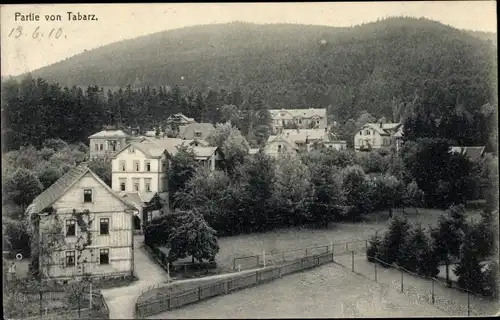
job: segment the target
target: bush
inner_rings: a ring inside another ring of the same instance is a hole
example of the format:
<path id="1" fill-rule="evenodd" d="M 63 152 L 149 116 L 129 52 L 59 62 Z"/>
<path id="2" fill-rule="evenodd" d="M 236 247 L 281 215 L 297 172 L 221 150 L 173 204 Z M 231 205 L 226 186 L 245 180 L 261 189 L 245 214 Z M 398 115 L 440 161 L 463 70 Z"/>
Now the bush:
<path id="1" fill-rule="evenodd" d="M 381 246 L 380 254 L 381 260 L 390 265 L 391 264 L 398 261 L 400 254 L 400 248 L 404 243 L 410 229 L 407 219 L 399 214 L 396 214 L 391 218 L 388 231 L 385 234 Z"/>
<path id="2" fill-rule="evenodd" d="M 375 260 L 379 258 L 379 254 L 381 243 L 382 245 L 382 240 L 380 236 L 377 234 L 373 236 L 370 238 L 369 243 L 366 254 L 367 256 L 367 260 L 370 262 L 375 262 L 377 261 Z"/>

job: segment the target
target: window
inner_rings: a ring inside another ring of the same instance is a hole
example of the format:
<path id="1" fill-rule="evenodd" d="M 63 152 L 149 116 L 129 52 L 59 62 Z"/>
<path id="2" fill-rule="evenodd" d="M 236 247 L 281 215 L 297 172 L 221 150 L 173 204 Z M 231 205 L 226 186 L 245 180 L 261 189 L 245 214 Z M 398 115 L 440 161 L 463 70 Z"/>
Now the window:
<path id="1" fill-rule="evenodd" d="M 84 202 L 87 203 L 91 203 L 92 201 L 92 189 L 84 189 Z"/>
<path id="2" fill-rule="evenodd" d="M 147 172 L 150 172 L 151 170 L 151 162 L 149 161 L 145 161 L 145 167 Z"/>
<path id="3" fill-rule="evenodd" d="M 145 190 L 146 192 L 150 192 L 151 190 L 151 179 L 147 179 L 146 181 L 145 179 Z"/>
<path id="4" fill-rule="evenodd" d="M 131 146 L 128 150 L 128 152 L 133 154 L 134 152 L 135 154 L 135 148 Z"/>
<path id="5" fill-rule="evenodd" d="M 133 179 L 133 185 L 134 191 L 139 191 L 139 179 Z"/>
<path id="6" fill-rule="evenodd" d="M 360 139 L 359 138 L 358 143 L 361 147 L 363 145 L 363 141 L 364 140 Z"/>
<path id="7" fill-rule="evenodd" d="M 99 264 L 104 265 L 110 264 L 109 263 L 109 249 L 100 249 L 99 252 Z"/>
<path id="8" fill-rule="evenodd" d="M 138 172 L 140 168 L 139 162 L 138 160 L 134 160 L 134 171 Z"/>
<path id="9" fill-rule="evenodd" d="M 120 171 L 126 171 L 126 163 L 123 159 L 121 162 L 120 160 Z"/>
<path id="10" fill-rule="evenodd" d="M 120 191 L 126 191 L 126 179 L 120 179 Z"/>
<path id="11" fill-rule="evenodd" d="M 95 143 L 95 151 L 98 151 L 99 149 L 98 143 Z"/>
<path id="12" fill-rule="evenodd" d="M 100 151 L 103 151 L 103 145 L 101 142 L 100 147 Z"/>
<path id="13" fill-rule="evenodd" d="M 278 145 L 278 152 L 282 152 L 282 145 Z"/>
<path id="14" fill-rule="evenodd" d="M 370 135 L 370 130 L 365 130 L 365 135 Z"/>
<path id="15" fill-rule="evenodd" d="M 299 119 L 298 122 L 300 124 L 302 124 L 302 119 Z"/>
<path id="16" fill-rule="evenodd" d="M 201 137 L 202 136 L 201 132 L 195 132 L 195 136 L 197 137 Z"/>
<path id="17" fill-rule="evenodd" d="M 316 120 L 316 124 L 319 125 L 320 121 L 318 120 Z"/>
<path id="18" fill-rule="evenodd" d="M 100 235 L 109 235 L 109 218 L 100 218 Z"/>
<path id="19" fill-rule="evenodd" d="M 74 266 L 72 267 L 76 266 L 75 251 L 66 251 L 65 254 L 65 266 L 67 267 Z"/>
<path id="20" fill-rule="evenodd" d="M 66 219 L 66 236 L 76 236 L 76 220 L 72 219 L 68 219 L 67 221 Z"/>

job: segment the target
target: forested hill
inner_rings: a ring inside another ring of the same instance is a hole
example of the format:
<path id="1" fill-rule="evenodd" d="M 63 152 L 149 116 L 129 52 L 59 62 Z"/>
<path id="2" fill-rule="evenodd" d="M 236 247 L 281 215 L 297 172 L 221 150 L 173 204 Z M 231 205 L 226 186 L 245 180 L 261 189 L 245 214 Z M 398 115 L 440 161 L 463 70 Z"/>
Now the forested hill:
<path id="1" fill-rule="evenodd" d="M 182 87 L 204 90 L 209 87 L 216 90 L 238 88 L 247 93 L 257 88 L 261 90 L 269 107 L 330 107 L 329 114 L 345 118 L 355 117 L 363 110 L 379 115 L 391 115 L 392 105 L 413 100 L 416 92 L 422 92 L 430 86 L 443 90 L 442 104 L 454 104 L 459 91 L 466 106 L 482 104 L 494 94 L 490 91 L 493 75 L 492 71 L 496 69 L 496 48 L 493 43 L 481 39 L 471 34 L 427 19 L 403 18 L 391 18 L 350 28 L 282 24 L 264 25 L 236 22 L 227 24 L 198 26 L 166 31 L 97 48 L 35 71 L 31 75 L 64 85 L 92 85 L 117 87 L 131 85 L 137 87 L 177 84 Z"/>

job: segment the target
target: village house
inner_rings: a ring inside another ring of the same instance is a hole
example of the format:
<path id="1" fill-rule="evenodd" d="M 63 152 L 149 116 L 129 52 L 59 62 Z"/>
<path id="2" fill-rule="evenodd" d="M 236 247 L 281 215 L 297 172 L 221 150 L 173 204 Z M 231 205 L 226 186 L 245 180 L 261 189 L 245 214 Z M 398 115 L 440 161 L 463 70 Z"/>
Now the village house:
<path id="1" fill-rule="evenodd" d="M 32 239 L 33 243 L 37 243 L 45 248 L 39 255 L 39 269 L 45 279 L 56 279 L 65 280 L 81 276 L 88 273 L 93 277 L 112 277 L 132 275 L 134 270 L 133 241 L 133 222 L 134 216 L 137 212 L 132 204 L 123 199 L 109 188 L 97 175 L 84 165 L 80 165 L 70 170 L 35 199 L 25 212 L 31 221 L 38 221 L 31 224 L 35 235 Z M 62 238 L 61 244 L 51 246 L 51 239 L 58 236 Z"/>
<path id="2" fill-rule="evenodd" d="M 282 155 L 296 155 L 299 151 L 299 147 L 290 139 L 285 135 L 280 134 L 274 135 L 269 137 L 267 142 L 264 148 L 264 153 L 272 157 L 276 158 Z"/>
<path id="3" fill-rule="evenodd" d="M 123 149 L 114 155 L 112 159 L 112 189 L 133 204 L 138 211 L 140 219 L 134 227 L 136 229 L 142 229 L 145 223 L 160 214 L 160 208 L 169 207 L 168 169 L 170 168 L 170 158 L 176 155 L 179 147 L 183 145 L 192 149 L 197 160 L 212 171 L 219 166 L 223 156 L 218 147 L 199 146 L 205 141 L 186 140 L 175 138 L 148 138 L 141 142 L 131 142 Z"/>
<path id="4" fill-rule="evenodd" d="M 215 129 L 214 125 L 210 123 L 191 123 L 191 124 L 179 126 L 179 130 L 178 137 L 182 139 L 189 140 L 199 139 L 204 140 L 212 133 Z"/>
<path id="5" fill-rule="evenodd" d="M 172 128 L 180 128 L 178 127 L 183 126 L 197 122 L 193 119 L 195 118 L 190 118 L 181 113 L 177 113 L 172 115 L 167 118 L 167 124 Z"/>
<path id="6" fill-rule="evenodd" d="M 272 117 L 272 128 L 274 133 L 279 133 L 283 129 L 295 127 L 302 129 L 323 129 L 327 128 L 327 110 L 324 108 L 320 109 L 310 108 L 308 109 L 273 109 L 269 110 Z"/>
<path id="7" fill-rule="evenodd" d="M 107 156 L 111 156 L 115 153 L 120 150 L 125 146 L 127 141 L 130 137 L 124 131 L 120 130 L 103 130 L 94 134 L 89 137 L 89 154 L 91 158 L 102 157 Z"/>
<path id="8" fill-rule="evenodd" d="M 354 147 L 356 151 L 369 151 L 375 149 L 388 149 L 394 146 L 398 149 L 400 147 L 402 139 L 402 123 L 366 123 L 358 130 L 354 136 Z"/>

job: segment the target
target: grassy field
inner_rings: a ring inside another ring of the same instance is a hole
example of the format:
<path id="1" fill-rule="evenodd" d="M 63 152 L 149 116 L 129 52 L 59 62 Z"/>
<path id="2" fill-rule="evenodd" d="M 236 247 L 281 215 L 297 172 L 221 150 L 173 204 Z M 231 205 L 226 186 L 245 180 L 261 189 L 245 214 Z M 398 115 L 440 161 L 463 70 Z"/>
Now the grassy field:
<path id="1" fill-rule="evenodd" d="M 234 257 L 257 255 L 262 256 L 262 252 L 266 251 L 266 258 L 275 252 L 330 244 L 334 242 L 342 242 L 369 239 L 377 230 L 382 231 L 386 229 L 389 217 L 386 211 L 370 215 L 371 220 L 361 223 L 340 223 L 332 224 L 329 228 L 321 229 L 295 228 L 277 230 L 264 233 L 258 233 L 220 238 L 219 242 L 220 250 L 217 256 L 217 273 L 233 272 Z M 443 211 L 432 209 L 417 209 L 411 208 L 404 211 L 409 221 L 413 223 L 419 222 L 425 227 L 429 225 L 436 225 L 438 217 Z M 182 291 L 193 288 L 200 284 L 207 284 L 208 279 L 201 279 L 197 282 L 179 282 L 175 288 L 155 288 L 150 293 L 150 297 L 159 294 L 163 294 L 177 290 Z M 479 211 L 468 211 L 468 218 L 479 218 Z M 255 263 L 256 259 L 248 259 L 249 263 Z M 238 260 L 238 263 L 242 263 L 246 260 Z"/>
<path id="2" fill-rule="evenodd" d="M 262 255 L 263 251 L 268 255 L 277 252 L 301 248 L 318 246 L 330 244 L 333 242 L 340 242 L 369 239 L 378 230 L 383 230 L 387 228 L 388 216 L 388 212 L 380 212 L 369 216 L 370 220 L 360 223 L 336 223 L 327 228 L 322 229 L 294 228 L 272 231 L 264 233 L 257 233 L 220 238 L 219 241 L 220 250 L 216 259 L 219 272 L 228 272 L 233 270 L 233 259 L 236 257 L 256 255 Z M 418 209 L 410 208 L 404 211 L 410 222 L 419 222 L 426 228 L 429 224 L 436 225 L 438 217 L 443 211 L 432 209 Z M 479 219 L 479 211 L 470 211 L 468 217 Z"/>
<path id="3" fill-rule="evenodd" d="M 249 318 L 289 318 L 300 317 L 304 318 L 319 317 L 404 317 L 409 315 L 414 316 L 446 316 L 447 314 L 425 302 L 413 301 L 404 295 L 386 286 L 377 284 L 366 278 L 355 274 L 336 264 L 330 264 L 304 272 L 290 275 L 278 280 L 223 296 L 210 299 L 178 309 L 152 316 L 148 319 L 166 319 L 171 318 L 184 319 L 188 318 L 205 319 Z"/>

